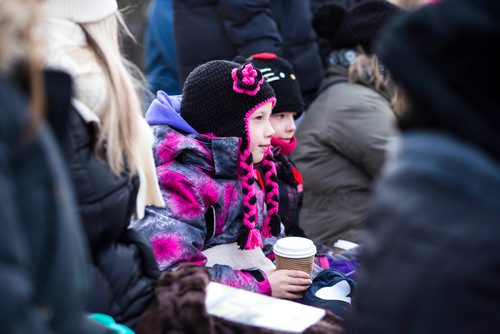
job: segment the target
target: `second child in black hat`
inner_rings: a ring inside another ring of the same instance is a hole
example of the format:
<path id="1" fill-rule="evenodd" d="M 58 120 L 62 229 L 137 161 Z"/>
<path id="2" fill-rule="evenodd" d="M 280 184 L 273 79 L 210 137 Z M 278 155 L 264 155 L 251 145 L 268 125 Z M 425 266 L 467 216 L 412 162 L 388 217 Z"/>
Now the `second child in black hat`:
<path id="1" fill-rule="evenodd" d="M 220 60 L 216 60 L 201 65 L 191 72 L 184 85 L 179 116 L 177 100 L 160 91 L 147 112 L 146 118 L 156 136 L 155 155 L 159 184 L 167 207 L 161 209 L 149 208 L 144 220 L 134 223 L 134 227 L 150 238 L 161 271 L 174 270 L 187 264 L 206 266 L 213 281 L 276 297 L 295 299 L 300 296 L 294 293 L 304 291 L 310 286 L 310 275 L 299 271 L 275 270 L 275 266 L 267 256 L 272 255 L 272 247 L 281 234 L 281 222 L 278 213 L 278 190 L 276 170 L 271 149 L 271 137 L 275 133 L 270 123 L 271 112 L 276 101 L 273 89 L 264 79 L 263 74 L 250 63 L 242 64 Z M 262 185 L 258 181 L 255 173 L 256 165 L 263 171 Z"/>
<path id="2" fill-rule="evenodd" d="M 276 94 L 277 102 L 273 109 L 270 121 L 275 133 L 271 139 L 272 147 L 279 148 L 274 156 L 275 160 L 279 187 L 279 214 L 285 227 L 285 235 L 290 236 L 307 237 L 299 225 L 298 217 L 302 199 L 302 176 L 291 161 L 289 155 L 296 147 L 295 129 L 296 131 L 295 119 L 303 113 L 304 103 L 300 91 L 299 83 L 289 62 L 275 54 L 269 53 L 260 53 L 251 56 L 248 60 L 257 68 L 261 70 L 265 79 L 271 86 Z"/>

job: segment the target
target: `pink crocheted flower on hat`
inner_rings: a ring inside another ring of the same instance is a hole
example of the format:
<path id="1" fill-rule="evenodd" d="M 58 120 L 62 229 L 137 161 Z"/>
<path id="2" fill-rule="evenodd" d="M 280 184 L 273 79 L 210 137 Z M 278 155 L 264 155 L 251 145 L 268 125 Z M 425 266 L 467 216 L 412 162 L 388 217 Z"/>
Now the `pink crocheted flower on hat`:
<path id="1" fill-rule="evenodd" d="M 254 68 L 251 63 L 247 63 L 238 68 L 234 68 L 231 73 L 233 80 L 233 90 L 238 93 L 245 94 L 252 96 L 256 95 L 260 89 L 260 85 L 263 83 L 264 79 L 260 71 Z"/>

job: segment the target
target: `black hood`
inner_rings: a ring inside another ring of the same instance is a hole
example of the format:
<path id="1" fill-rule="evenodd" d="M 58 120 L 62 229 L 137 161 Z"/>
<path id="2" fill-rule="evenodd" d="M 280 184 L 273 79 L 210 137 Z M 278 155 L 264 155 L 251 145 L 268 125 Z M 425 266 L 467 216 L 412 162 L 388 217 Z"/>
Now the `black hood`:
<path id="1" fill-rule="evenodd" d="M 425 6 L 414 12 L 404 14 L 389 25 L 380 38 L 377 49 L 382 61 L 397 82 L 406 90 L 412 105 L 409 114 L 424 122 L 414 122 L 412 128 L 430 126 L 439 128 L 476 144 L 485 150 L 498 160 L 500 159 L 500 91 L 498 82 L 500 75 L 500 0 L 444 0 L 437 4 Z"/>

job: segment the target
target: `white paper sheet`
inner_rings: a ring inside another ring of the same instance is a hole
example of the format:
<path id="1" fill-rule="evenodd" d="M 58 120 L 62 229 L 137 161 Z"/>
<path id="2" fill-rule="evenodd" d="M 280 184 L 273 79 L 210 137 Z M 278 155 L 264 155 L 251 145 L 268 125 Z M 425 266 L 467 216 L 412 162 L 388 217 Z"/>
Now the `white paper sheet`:
<path id="1" fill-rule="evenodd" d="M 206 307 L 209 314 L 230 320 L 235 322 L 257 327 L 265 328 L 293 333 L 300 333 L 324 317 L 325 311 L 321 309 L 301 304 L 291 301 L 274 298 L 240 289 L 227 286 L 218 283 L 210 282 L 207 288 Z"/>

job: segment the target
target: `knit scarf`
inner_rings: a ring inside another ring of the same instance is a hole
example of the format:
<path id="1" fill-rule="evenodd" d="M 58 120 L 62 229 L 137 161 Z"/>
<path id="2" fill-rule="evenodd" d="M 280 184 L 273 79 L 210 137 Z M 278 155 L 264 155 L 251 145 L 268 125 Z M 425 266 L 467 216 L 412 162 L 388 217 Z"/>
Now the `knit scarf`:
<path id="1" fill-rule="evenodd" d="M 274 137 L 271 138 L 271 142 L 272 146 L 281 148 L 280 154 L 287 155 L 291 153 L 295 150 L 297 141 L 294 135 L 290 141 L 290 142 L 283 141 Z M 303 189 L 303 179 L 301 174 L 296 168 L 293 164 L 289 163 L 293 174 L 293 178 L 297 185 L 297 191 L 302 193 Z"/>
<path id="2" fill-rule="evenodd" d="M 291 142 L 287 142 L 274 137 L 271 138 L 271 142 L 272 146 L 276 147 L 280 147 L 280 153 L 284 155 L 287 155 L 291 153 L 295 150 L 296 146 L 296 138 L 294 135 L 290 141 Z"/>

